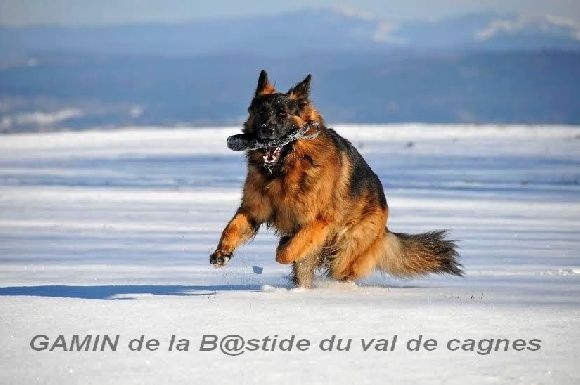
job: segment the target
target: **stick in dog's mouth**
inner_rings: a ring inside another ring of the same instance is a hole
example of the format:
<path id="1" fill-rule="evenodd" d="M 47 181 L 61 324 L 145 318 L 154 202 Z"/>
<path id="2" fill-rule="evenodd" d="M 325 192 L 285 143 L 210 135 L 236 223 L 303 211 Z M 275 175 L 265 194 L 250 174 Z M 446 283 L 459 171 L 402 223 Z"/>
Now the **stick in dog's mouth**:
<path id="1" fill-rule="evenodd" d="M 261 149 L 265 149 L 266 153 L 264 157 L 265 162 L 275 163 L 279 157 L 283 147 L 292 142 L 299 139 L 313 139 L 317 137 L 319 133 L 319 131 L 309 134 L 305 133 L 312 127 L 316 127 L 319 125 L 314 123 L 312 124 L 308 124 L 283 138 L 264 141 L 261 141 L 247 134 L 239 134 L 228 137 L 227 142 L 227 147 L 234 151 L 243 151 Z"/>

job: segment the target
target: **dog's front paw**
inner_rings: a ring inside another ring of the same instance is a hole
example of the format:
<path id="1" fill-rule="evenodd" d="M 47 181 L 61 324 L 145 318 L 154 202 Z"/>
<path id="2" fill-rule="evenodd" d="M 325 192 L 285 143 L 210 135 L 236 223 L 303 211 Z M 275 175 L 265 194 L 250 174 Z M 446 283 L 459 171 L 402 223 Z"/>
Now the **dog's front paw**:
<path id="1" fill-rule="evenodd" d="M 210 255 L 210 264 L 214 265 L 216 267 L 222 267 L 226 265 L 228 263 L 232 256 L 231 254 L 227 254 L 217 251 L 216 251 Z"/>
<path id="2" fill-rule="evenodd" d="M 278 263 L 285 264 L 289 264 L 293 262 L 294 262 L 294 260 L 287 251 L 287 249 L 283 248 L 282 249 L 278 249 L 276 253 L 276 260 Z"/>
<path id="3" fill-rule="evenodd" d="M 290 257 L 287 246 L 291 239 L 291 237 L 289 236 L 284 236 L 280 238 L 279 243 L 276 249 L 276 261 L 279 263 L 284 264 L 288 264 L 293 262 Z"/>

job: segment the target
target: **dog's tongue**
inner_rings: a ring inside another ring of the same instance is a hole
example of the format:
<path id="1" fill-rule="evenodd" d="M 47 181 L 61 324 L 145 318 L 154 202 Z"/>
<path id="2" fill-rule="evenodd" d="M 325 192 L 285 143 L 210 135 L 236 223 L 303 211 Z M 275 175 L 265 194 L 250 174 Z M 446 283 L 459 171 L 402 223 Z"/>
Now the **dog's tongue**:
<path id="1" fill-rule="evenodd" d="M 278 159 L 282 148 L 276 147 L 275 148 L 267 149 L 264 156 L 263 155 L 264 161 L 264 162 L 270 164 L 275 163 Z"/>

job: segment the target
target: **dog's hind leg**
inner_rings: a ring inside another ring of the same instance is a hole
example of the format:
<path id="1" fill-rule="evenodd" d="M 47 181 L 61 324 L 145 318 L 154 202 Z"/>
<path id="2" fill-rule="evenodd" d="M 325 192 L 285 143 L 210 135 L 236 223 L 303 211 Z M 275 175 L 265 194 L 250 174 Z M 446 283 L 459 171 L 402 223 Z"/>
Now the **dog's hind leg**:
<path id="1" fill-rule="evenodd" d="M 344 245 L 344 246 L 336 255 L 331 262 L 328 274 L 331 278 L 341 281 L 352 281 L 364 275 L 372 269 L 374 259 L 372 257 L 372 253 L 367 255 L 366 251 L 371 248 L 374 242 L 370 244 L 364 240 L 351 240 Z"/>
<path id="2" fill-rule="evenodd" d="M 384 251 L 384 244 L 383 237 L 379 236 L 374 241 L 364 252 L 354 258 L 350 265 L 346 270 L 344 276 L 344 280 L 351 281 L 355 281 L 367 275 L 376 268 L 380 257 Z"/>
<path id="3" fill-rule="evenodd" d="M 350 227 L 341 237 L 337 245 L 337 251 L 330 265 L 329 274 L 333 279 L 353 281 L 367 275 L 377 264 L 383 248 L 384 226 L 386 219 L 386 211 L 380 210 L 376 210 L 375 212 L 366 216 L 364 220 Z"/>

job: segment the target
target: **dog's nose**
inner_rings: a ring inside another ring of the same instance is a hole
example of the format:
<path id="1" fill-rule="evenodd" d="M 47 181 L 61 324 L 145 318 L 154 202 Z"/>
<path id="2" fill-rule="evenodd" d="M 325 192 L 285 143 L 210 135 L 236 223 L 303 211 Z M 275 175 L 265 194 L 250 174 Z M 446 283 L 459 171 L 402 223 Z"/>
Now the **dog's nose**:
<path id="1" fill-rule="evenodd" d="M 263 139 L 274 139 L 275 137 L 275 131 L 273 127 L 265 124 L 262 124 L 261 126 L 260 133 Z"/>

